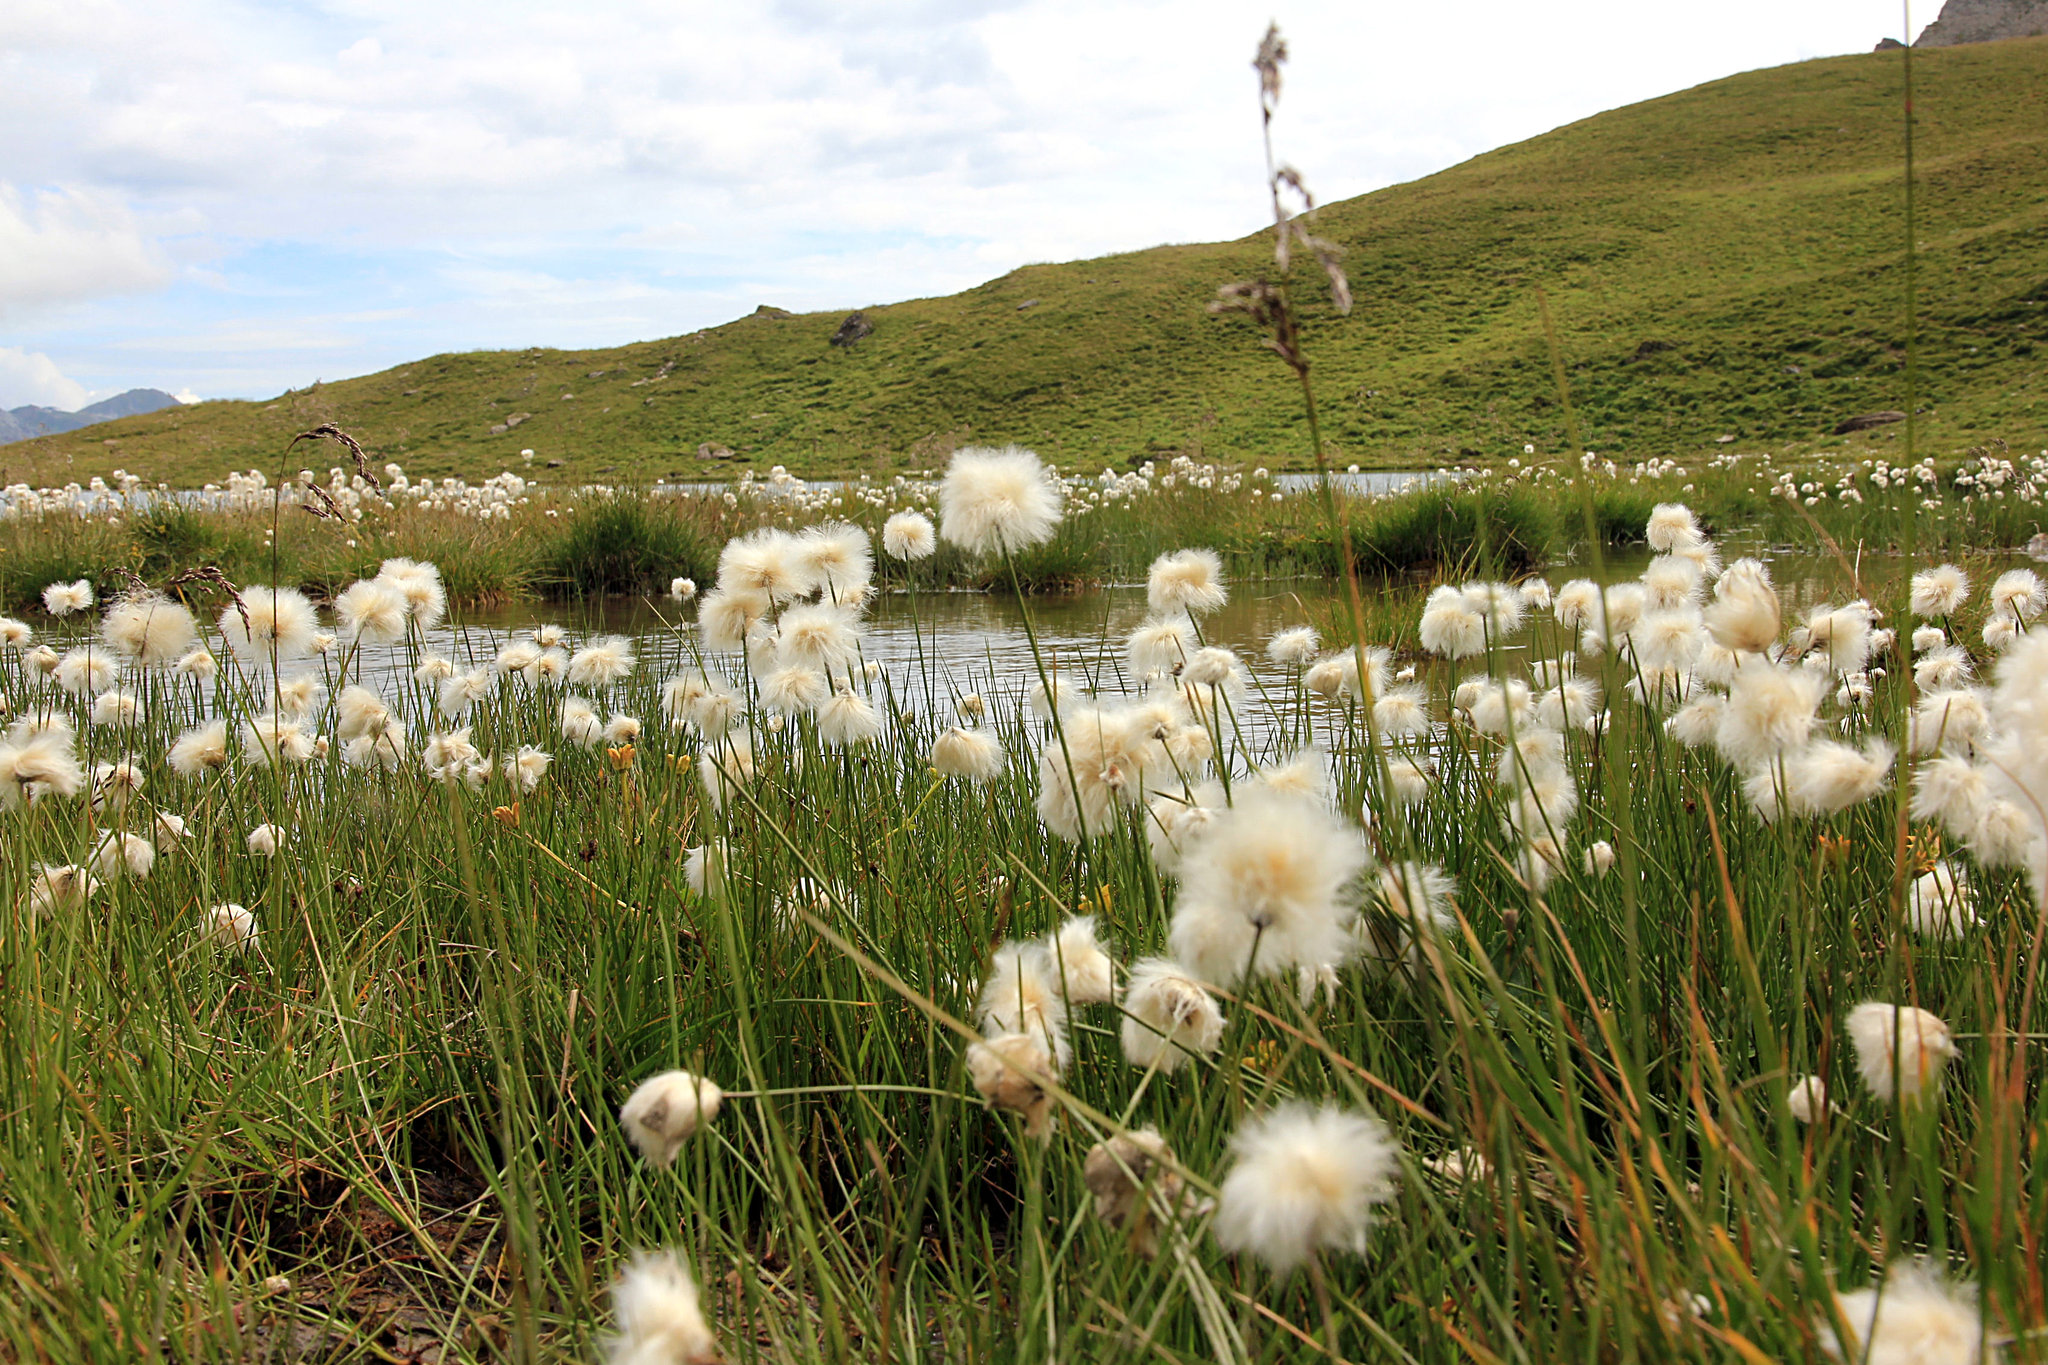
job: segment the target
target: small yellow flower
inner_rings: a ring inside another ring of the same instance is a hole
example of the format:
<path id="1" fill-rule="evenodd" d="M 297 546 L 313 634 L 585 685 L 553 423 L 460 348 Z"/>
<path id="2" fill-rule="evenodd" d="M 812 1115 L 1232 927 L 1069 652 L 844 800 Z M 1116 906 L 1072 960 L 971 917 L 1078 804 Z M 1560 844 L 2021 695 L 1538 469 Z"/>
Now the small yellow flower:
<path id="1" fill-rule="evenodd" d="M 1916 875 L 1926 874 L 1945 856 L 1941 832 L 1932 829 L 1920 834 L 1907 836 L 1906 853 Z"/>
<path id="2" fill-rule="evenodd" d="M 1823 862 L 1839 866 L 1846 862 L 1851 846 L 1851 839 L 1847 836 L 1833 836 L 1823 833 L 1816 836 L 1816 850 Z"/>
<path id="3" fill-rule="evenodd" d="M 635 760 L 635 749 L 631 743 L 607 749 L 607 755 L 615 771 L 624 772 L 632 768 Z"/>
<path id="4" fill-rule="evenodd" d="M 520 823 L 520 805 L 516 802 L 508 806 L 498 806 L 494 808 L 492 814 L 494 819 L 507 828 L 517 828 Z"/>
<path id="5" fill-rule="evenodd" d="M 1271 1074 L 1281 1060 L 1281 1048 L 1276 1040 L 1268 1038 L 1259 1040 L 1248 1050 L 1245 1056 L 1246 1067 L 1264 1074 Z"/>
<path id="6" fill-rule="evenodd" d="M 669 754 L 664 756 L 664 761 L 668 769 L 672 772 L 684 772 L 690 769 L 692 762 L 691 756 L 686 754 Z"/>

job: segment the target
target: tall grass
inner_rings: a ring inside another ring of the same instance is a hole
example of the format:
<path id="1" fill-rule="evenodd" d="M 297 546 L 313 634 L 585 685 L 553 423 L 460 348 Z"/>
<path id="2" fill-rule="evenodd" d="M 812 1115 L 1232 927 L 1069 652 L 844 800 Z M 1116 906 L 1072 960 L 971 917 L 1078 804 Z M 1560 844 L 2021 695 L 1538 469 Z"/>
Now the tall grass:
<path id="1" fill-rule="evenodd" d="M 716 563 L 719 541 L 708 538 L 700 517 L 690 516 L 690 502 L 671 499 L 658 502 L 640 494 L 616 491 L 585 500 L 539 551 L 538 583 L 550 596 L 565 597 L 642 593 L 666 587 L 671 576 L 708 578 Z"/>
<path id="2" fill-rule="evenodd" d="M 57 798 L 2 816 L 0 1007 L 3 1352 L 41 1360 L 316 1358 L 588 1359 L 609 1312 L 604 1287 L 631 1248 L 677 1246 L 695 1268 L 731 1360 L 1316 1359 L 1642 1361 L 1811 1357 L 1825 1294 L 1922 1252 L 1977 1278 L 1996 1331 L 2039 1331 L 2048 1174 L 2028 1154 L 2048 1125 L 2039 1082 L 2038 904 L 2022 876 L 1970 865 L 1981 928 L 1939 945 L 1902 934 L 1890 896 L 1895 866 L 1885 803 L 1762 825 L 1719 760 L 1672 744 L 1658 714 L 1615 694 L 1604 747 L 1573 734 L 1567 760 L 1587 802 L 1567 833 L 1565 867 L 1539 892 L 1517 871 L 1492 770 L 1500 744 L 1457 722 L 1435 734 L 1436 794 L 1372 832 L 1455 875 L 1459 926 L 1405 968 L 1348 967 L 1333 1001 L 1303 1007 L 1288 981 L 1231 1000 L 1223 1049 L 1175 1075 L 1147 1075 L 1123 1062 L 1113 1007 L 1080 1011 L 1056 1136 L 1041 1146 L 966 1086 L 961 1039 L 993 945 L 1090 909 L 1123 962 L 1159 947 L 1176 893 L 1131 817 L 1077 849 L 1037 821 L 1032 762 L 1051 732 L 1021 705 L 1021 678 L 987 689 L 1009 768 L 986 789 L 933 780 L 924 755 L 949 716 L 943 636 L 871 684 L 889 719 L 884 739 L 858 752 L 823 748 L 808 717 L 760 737 L 761 775 L 718 812 L 693 772 L 703 741 L 660 723 L 660 682 L 697 658 L 689 632 L 643 639 L 634 675 L 594 700 L 649 722 L 629 754 L 576 748 L 555 729 L 561 689 L 505 678 L 465 721 L 487 753 L 537 743 L 557 759 L 536 793 L 355 772 L 336 760 L 178 778 L 161 755 L 199 709 L 238 718 L 268 692 L 231 667 L 209 686 L 138 670 L 148 718 L 133 731 L 97 725 L 12 653 L 0 655 L 0 692 L 72 716 L 86 763 L 133 755 L 150 780 L 125 819 Z M 1401 1191 L 1361 1256 L 1331 1256 L 1322 1287 L 1222 1255 L 1197 1217 L 1151 1261 L 1094 1218 L 1080 1166 L 1098 1135 L 1153 1123 L 1197 1182 L 1217 1183 L 1244 1118 L 1287 1096 L 1336 1100 L 1384 1115 L 1407 1151 Z M 1254 702 L 1219 737 L 1236 781 L 1312 739 L 1330 752 L 1337 808 L 1355 812 L 1381 781 L 1353 710 L 1309 699 L 1289 670 L 1255 664 Z M 1914 1000 L 1948 1019 L 1961 1041 L 1939 1102 L 1916 1114 L 1871 1099 L 1856 1080 L 1839 1019 L 1867 997 Z M 612 1116 L 637 1081 L 680 1065 L 738 1092 L 669 1172 L 635 1158 Z M 114 876 L 85 906 L 38 918 L 24 895 L 38 866 L 84 862 L 101 827 L 146 828 L 157 810 L 191 820 L 146 880 Z M 1641 939 L 1624 949 L 1622 884 L 1581 870 L 1583 848 L 1633 830 Z M 199 936 L 201 911 L 229 900 L 256 912 L 262 947 L 242 958 Z M 730 889 L 706 898 L 685 885 L 681 852 L 716 835 L 730 843 Z M 1808 1129 L 1786 1116 L 1788 1078 L 1824 1074 L 1843 1112 Z M 401 671 L 378 683 L 419 744 L 435 729 L 431 695 Z M 1488 666 L 1505 675 L 1572 642 L 1540 617 Z M 1417 598 L 1405 590 L 1369 600 L 1373 639 L 1408 630 Z M 1405 652 L 1441 713 L 1461 668 Z M 244 847 L 260 821 L 289 831 L 274 861 Z M 2042 1337 L 2021 1335 L 2010 1358 L 2039 1358 Z M 1911 671 L 1895 666 L 1869 716 Z"/>

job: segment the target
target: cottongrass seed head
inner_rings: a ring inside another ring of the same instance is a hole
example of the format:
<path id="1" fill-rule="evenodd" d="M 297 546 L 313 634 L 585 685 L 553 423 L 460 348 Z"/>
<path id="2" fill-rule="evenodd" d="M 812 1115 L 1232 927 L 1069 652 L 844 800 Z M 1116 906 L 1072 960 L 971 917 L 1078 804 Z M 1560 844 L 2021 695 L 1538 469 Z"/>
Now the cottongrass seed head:
<path id="1" fill-rule="evenodd" d="M 1161 554 L 1152 563 L 1148 572 L 1147 591 L 1148 605 L 1154 613 L 1184 612 L 1193 616 L 1209 615 L 1224 606 L 1228 599 L 1220 558 L 1214 551 L 1206 549 L 1184 549 Z"/>
<path id="2" fill-rule="evenodd" d="M 912 562 L 926 558 L 935 552 L 937 541 L 935 529 L 929 518 L 920 512 L 907 510 L 894 513 L 886 521 L 883 528 L 883 545 L 885 552 L 895 559 Z"/>
<path id="3" fill-rule="evenodd" d="M 649 1078 L 638 1087 L 620 1108 L 619 1119 L 630 1141 L 650 1164 L 664 1168 L 672 1165 L 683 1144 L 702 1126 L 715 1120 L 724 1098 L 723 1092 L 717 1084 L 683 1070 L 670 1070 Z"/>
<path id="4" fill-rule="evenodd" d="M 27 901 L 30 911 L 37 916 L 82 909 L 90 898 L 99 890 L 100 884 L 86 868 L 74 865 L 42 865 L 30 879 Z"/>
<path id="5" fill-rule="evenodd" d="M 1213 1229 L 1220 1245 L 1229 1252 L 1254 1254 L 1276 1274 L 1284 1276 L 1322 1250 L 1362 1252 L 1377 1209 L 1395 1199 L 1401 1168 L 1399 1145 L 1381 1120 L 1367 1113 L 1295 1101 L 1248 1121 L 1232 1139 L 1235 1161 L 1221 1188 Z"/>
<path id="6" fill-rule="evenodd" d="M 1025 1119 L 1025 1135 L 1049 1140 L 1055 1113 L 1052 1090 L 1059 1072 L 1045 1038 L 1029 1033 L 1004 1033 L 970 1045 L 966 1053 L 966 1063 L 972 1085 L 990 1107 L 1017 1113 Z"/>
<path id="7" fill-rule="evenodd" d="M 1758 560 L 1744 558 L 1731 563 L 1716 582 L 1712 601 L 1703 611 L 1704 626 L 1721 646 L 1737 653 L 1761 653 L 1776 643 L 1782 624 L 1782 608 L 1766 567 Z"/>
<path id="8" fill-rule="evenodd" d="M 1182 889 L 1168 937 L 1172 956 L 1207 981 L 1234 986 L 1250 968 L 1264 975 L 1340 962 L 1347 956 L 1352 909 L 1349 892 L 1368 861 L 1361 834 L 1315 801 L 1263 786 L 1245 790 L 1184 855 L 1181 870 Z"/>
<path id="9" fill-rule="evenodd" d="M 1869 1000 L 1850 1009 L 1846 1023 L 1862 1078 L 1875 1097 L 1890 1101 L 1896 1088 L 1901 1101 L 1914 1101 L 1938 1084 L 1944 1064 L 1957 1054 L 1948 1026 L 1939 1017 L 1923 1009 Z"/>
<path id="10" fill-rule="evenodd" d="M 2023 626 L 2033 624 L 2048 603 L 2048 591 L 2037 574 L 2029 569 L 2019 568 L 2006 571 L 1995 580 L 1989 594 L 1991 610 L 1996 618 L 2015 621 Z"/>
<path id="11" fill-rule="evenodd" d="M 943 776 L 964 778 L 977 783 L 985 783 L 1000 775 L 1004 768 L 1005 756 L 1001 744 L 986 732 L 954 726 L 947 729 L 934 741 L 930 754 L 931 766 Z"/>
<path id="12" fill-rule="evenodd" d="M 319 622 L 313 604 L 298 589 L 254 586 L 243 589 L 237 600 L 224 608 L 217 623 L 221 634 L 238 657 L 251 660 L 295 658 L 309 651 Z"/>
<path id="13" fill-rule="evenodd" d="M 1910 582 L 1910 610 L 1917 618 L 1930 619 L 1950 617 L 1960 610 L 1970 595 L 1970 583 L 1964 571 L 1953 565 L 1942 565 L 1913 573 Z"/>
<path id="14" fill-rule="evenodd" d="M 1915 934 L 1923 938 L 1936 940 L 1961 936 L 1980 922 L 1969 904 L 1967 875 L 1950 860 L 1940 860 L 1914 879 L 1909 891 L 1906 916 L 1908 925 Z"/>
<path id="15" fill-rule="evenodd" d="M 1805 746 L 1828 685 L 1826 678 L 1813 670 L 1784 669 L 1761 657 L 1750 657 L 1740 665 L 1726 705 L 1716 720 L 1715 743 L 1724 756 L 1740 770 L 1751 771 L 1774 762 Z"/>
<path id="16" fill-rule="evenodd" d="M 694 894 L 704 898 L 722 895 L 726 885 L 731 853 L 724 839 L 710 839 L 705 844 L 692 847 L 686 850 L 684 866 L 686 884 Z"/>
<path id="17" fill-rule="evenodd" d="M 1155 1128 L 1147 1127 L 1116 1135 L 1092 1145 L 1084 1161 L 1083 1180 L 1093 1198 L 1095 1214 L 1108 1228 L 1124 1232 L 1133 1251 L 1148 1258 L 1157 1254 L 1162 1219 L 1176 1221 L 1206 1212 L 1210 1202 L 1195 1196 L 1177 1170 L 1175 1154 Z"/>
<path id="18" fill-rule="evenodd" d="M 1028 1034 L 1044 1040 L 1057 1066 L 1063 1068 L 1068 1060 L 1067 1023 L 1067 999 L 1046 942 L 1011 941 L 1000 946 L 992 956 L 990 972 L 977 1006 L 977 1019 L 988 1038 L 1010 1033 Z"/>
<path id="19" fill-rule="evenodd" d="M 1015 446 L 1001 448 L 969 447 L 956 451 L 939 489 L 941 538 L 973 554 L 985 555 L 1005 550 L 1015 552 L 1050 540 L 1062 517 L 1063 494 L 1056 481 L 1034 452 Z"/>
<path id="20" fill-rule="evenodd" d="M 1973 1285 L 1950 1281 L 1925 1264 L 1909 1261 L 1892 1265 L 1882 1285 L 1834 1295 L 1834 1314 L 1823 1309 L 1816 1314 L 1816 1334 L 1830 1359 L 1862 1365 L 1980 1365 L 1985 1359 L 1982 1321 Z M 1845 1344 L 1836 1333 L 1836 1313 L 1851 1335 Z"/>
<path id="21" fill-rule="evenodd" d="M 69 798 L 77 795 L 85 784 L 85 774 L 74 753 L 72 733 L 66 724 L 54 724 L 45 729 L 31 730 L 18 723 L 0 743 L 0 804 L 13 811 L 52 798 Z"/>
<path id="22" fill-rule="evenodd" d="M 168 751 L 167 762 L 175 775 L 193 777 L 222 768 L 229 760 L 226 721 L 212 719 L 183 732 Z"/>
<path id="23" fill-rule="evenodd" d="M 47 585 L 42 592 L 42 599 L 46 612 L 53 617 L 61 617 L 90 609 L 94 601 L 94 593 L 91 583 L 83 578 L 72 582 L 57 582 Z"/>
<path id="24" fill-rule="evenodd" d="M 1267 642 L 1266 653 L 1269 660 L 1283 666 L 1301 668 L 1313 659 L 1320 645 L 1320 637 L 1313 626 L 1296 626 L 1279 631 Z"/>
<path id="25" fill-rule="evenodd" d="M 109 607 L 100 624 L 101 638 L 122 656 L 142 665 L 169 664 L 191 649 L 197 640 L 196 624 L 190 611 L 162 594 L 145 590 L 126 594 Z"/>
<path id="26" fill-rule="evenodd" d="M 1220 1044 L 1226 1020 L 1219 1004 L 1198 979 L 1170 959 L 1155 957 L 1141 960 L 1132 965 L 1122 1007 L 1125 1015 L 1121 1030 L 1121 1042 L 1127 1061 L 1134 1066 L 1172 1073 L 1192 1057 L 1211 1055 Z"/>
<path id="27" fill-rule="evenodd" d="M 94 848 L 92 859 L 92 867 L 102 881 L 111 881 L 125 875 L 141 880 L 148 877 L 156 862 L 157 850 L 148 839 L 134 833 L 119 833 L 109 830 L 101 834 Z"/>
<path id="28" fill-rule="evenodd" d="M 220 949 L 239 954 L 251 953 L 258 945 L 260 934 L 257 920 L 253 912 L 240 904 L 228 903 L 214 906 L 202 917 L 200 932 L 202 939 Z"/>
<path id="29" fill-rule="evenodd" d="M 1798 1123 L 1810 1125 L 1831 1111 L 1826 1083 L 1819 1075 L 1807 1075 L 1788 1087 L 1787 1110 Z"/>
<path id="30" fill-rule="evenodd" d="M 873 743 L 884 735 L 885 725 L 881 713 L 863 696 L 842 682 L 831 698 L 818 708 L 816 715 L 818 737 L 821 742 L 831 748 L 854 747 Z"/>
<path id="31" fill-rule="evenodd" d="M 1115 999 L 1115 964 L 1098 938 L 1096 916 L 1078 915 L 1067 919 L 1056 933 L 1046 940 L 1047 962 L 1069 1005 L 1108 1003 Z"/>
<path id="32" fill-rule="evenodd" d="M 639 1253 L 622 1271 L 612 1287 L 612 1306 L 617 1329 L 604 1343 L 607 1365 L 722 1365 L 723 1359 L 714 1333 L 705 1320 L 696 1283 L 674 1252 Z"/>
<path id="33" fill-rule="evenodd" d="M 335 616 L 343 638 L 371 645 L 387 645 L 404 639 L 410 617 L 407 598 L 389 582 L 371 579 L 357 581 L 342 592 L 334 601 Z"/>
<path id="34" fill-rule="evenodd" d="M 568 680 L 572 685 L 599 688 L 608 687 L 622 681 L 632 673 L 636 662 L 633 642 L 625 636 L 604 636 L 590 641 L 571 655 L 568 670 Z"/>
<path id="35" fill-rule="evenodd" d="M 438 567 L 431 563 L 398 557 L 383 561 L 376 579 L 399 593 L 414 621 L 423 630 L 430 629 L 439 623 L 446 611 L 446 591 Z"/>
<path id="36" fill-rule="evenodd" d="M 779 605 L 814 591 L 818 583 L 808 571 L 795 537 L 775 528 L 763 528 L 729 541 L 721 551 L 717 579 L 718 591 L 760 600 L 764 610 L 771 605 Z M 700 622 L 712 605 L 708 598 L 700 612 Z"/>
<path id="37" fill-rule="evenodd" d="M 1487 632 L 1486 618 L 1472 607 L 1465 594 L 1455 587 L 1443 586 L 1432 592 L 1426 601 L 1419 625 L 1419 643 L 1425 651 L 1445 658 L 1460 659 L 1481 653 L 1486 648 Z"/>
<path id="38" fill-rule="evenodd" d="M 805 528 L 798 538 L 796 551 L 803 574 L 813 582 L 826 603 L 842 603 L 869 583 L 872 576 L 872 555 L 868 533 L 861 528 L 845 522 L 827 522 Z"/>

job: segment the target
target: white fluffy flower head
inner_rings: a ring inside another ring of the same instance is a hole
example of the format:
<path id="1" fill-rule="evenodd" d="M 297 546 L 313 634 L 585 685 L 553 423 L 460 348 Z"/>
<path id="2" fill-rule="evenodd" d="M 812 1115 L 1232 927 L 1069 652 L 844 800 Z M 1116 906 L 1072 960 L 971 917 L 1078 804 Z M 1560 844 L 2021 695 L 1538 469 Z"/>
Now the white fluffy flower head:
<path id="1" fill-rule="evenodd" d="M 1034 452 L 1014 446 L 999 449 L 971 447 L 957 451 L 940 486 L 941 538 L 977 555 L 1022 550 L 1050 540 L 1062 516 L 1062 495 L 1056 481 Z"/>
<path id="2" fill-rule="evenodd" d="M 1147 585 L 1148 604 L 1154 613 L 1186 612 L 1191 615 L 1207 615 L 1221 608 L 1228 600 L 1220 558 L 1214 551 L 1206 549 L 1183 549 L 1160 555 L 1150 566 Z"/>
<path id="3" fill-rule="evenodd" d="M 725 1097 L 719 1085 L 683 1070 L 672 1070 L 653 1076 L 638 1087 L 620 1109 L 620 1121 L 630 1140 L 650 1164 L 664 1168 L 672 1165 L 684 1142 L 703 1125 L 714 1121 Z"/>
<path id="4" fill-rule="evenodd" d="M 936 532 L 929 518 L 917 511 L 899 511 L 888 518 L 883 527 L 883 544 L 885 552 L 895 559 L 906 561 L 917 561 L 928 557 L 936 550 Z"/>
<path id="5" fill-rule="evenodd" d="M 1175 957 L 1203 978 L 1226 986 L 1239 981 L 1249 966 L 1263 975 L 1342 961 L 1347 954 L 1352 907 L 1348 893 L 1367 861 L 1360 835 L 1315 801 L 1263 786 L 1243 791 L 1233 807 L 1223 812 L 1185 854 L 1181 869 L 1183 887 L 1168 939 Z"/>
<path id="6" fill-rule="evenodd" d="M 1254 1254 L 1278 1274 L 1286 1274 L 1323 1249 L 1361 1253 L 1377 1208 L 1395 1199 L 1400 1171 L 1399 1146 L 1379 1119 L 1367 1113 L 1292 1102 L 1248 1122 L 1233 1139 L 1236 1162 L 1222 1186 L 1214 1225 L 1217 1240 L 1226 1250 Z"/>

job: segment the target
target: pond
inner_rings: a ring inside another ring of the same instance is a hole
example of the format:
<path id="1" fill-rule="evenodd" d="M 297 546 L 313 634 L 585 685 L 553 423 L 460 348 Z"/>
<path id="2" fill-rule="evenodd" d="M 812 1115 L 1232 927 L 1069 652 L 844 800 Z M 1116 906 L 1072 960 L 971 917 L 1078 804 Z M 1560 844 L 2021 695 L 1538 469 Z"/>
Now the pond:
<path id="1" fill-rule="evenodd" d="M 881 668 L 896 702 L 925 716 L 950 715 L 955 697 L 979 692 L 999 714 L 1011 711 L 1038 677 L 1020 605 L 1013 597 L 961 591 L 883 593 L 867 614 L 862 657 Z M 552 607 L 530 606 L 476 613 L 432 632 L 427 645 L 465 668 L 487 666 L 506 642 L 544 622 L 569 630 L 572 644 L 599 634 L 625 635 L 638 641 L 644 672 L 660 680 L 690 665 L 697 656 L 692 605 L 650 599 L 608 598 Z M 1031 598 L 1029 611 L 1045 666 L 1103 696 L 1142 691 L 1124 661 L 1124 640 L 1149 614 L 1141 585 L 1113 585 L 1085 593 Z M 1348 617 L 1343 584 L 1321 579 L 1237 581 L 1226 606 L 1202 622 L 1203 640 L 1238 652 L 1259 681 L 1277 681 L 1278 670 L 1264 659 L 1265 645 L 1279 630 L 1308 623 L 1324 630 Z M 1809 605 L 1847 599 L 1848 572 L 1833 558 L 1800 554 L 1771 557 L 1789 619 Z M 1370 616 L 1383 620 L 1390 606 L 1404 617 L 1419 610 L 1426 581 L 1366 583 Z M 362 672 L 370 681 L 400 682 L 410 657 L 401 650 L 367 654 Z M 1607 556 L 1603 577 L 1615 583 L 1637 577 L 1648 562 L 1647 552 Z M 1590 572 L 1584 564 L 1563 563 L 1545 574 L 1553 586 Z M 1264 730 L 1265 711 L 1255 686 L 1243 721 Z M 1863 569 L 1884 584 L 1904 567 L 1888 563 Z M 728 673 L 737 668 L 737 656 L 712 656 Z"/>

